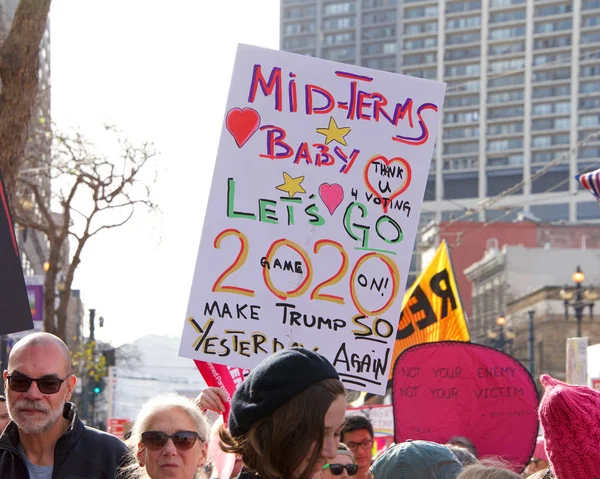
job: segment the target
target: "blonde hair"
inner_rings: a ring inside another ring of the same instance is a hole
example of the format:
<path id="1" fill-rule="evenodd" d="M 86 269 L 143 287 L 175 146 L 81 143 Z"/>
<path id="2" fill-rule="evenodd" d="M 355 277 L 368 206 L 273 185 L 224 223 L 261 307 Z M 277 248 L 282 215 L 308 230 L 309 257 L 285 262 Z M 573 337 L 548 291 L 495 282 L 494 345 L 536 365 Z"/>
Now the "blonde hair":
<path id="1" fill-rule="evenodd" d="M 210 427 L 204 415 L 193 400 L 178 394 L 173 393 L 156 396 L 147 401 L 142 407 L 136 418 L 131 435 L 127 442 L 129 448 L 134 456 L 141 441 L 142 433 L 147 431 L 150 423 L 158 414 L 170 411 L 174 409 L 179 409 L 185 412 L 190 418 L 194 424 L 195 430 L 203 441 L 208 443 L 210 434 Z M 136 458 L 132 457 L 131 463 L 123 467 L 120 471 L 117 477 L 122 478 L 148 478 L 145 468 L 139 465 Z M 194 477 L 203 477 L 203 472 L 200 467 Z"/>
<path id="2" fill-rule="evenodd" d="M 347 445 L 343 443 L 340 443 L 337 448 L 336 455 L 345 455 L 349 457 L 352 461 L 354 464 L 355 460 L 354 455 Z"/>

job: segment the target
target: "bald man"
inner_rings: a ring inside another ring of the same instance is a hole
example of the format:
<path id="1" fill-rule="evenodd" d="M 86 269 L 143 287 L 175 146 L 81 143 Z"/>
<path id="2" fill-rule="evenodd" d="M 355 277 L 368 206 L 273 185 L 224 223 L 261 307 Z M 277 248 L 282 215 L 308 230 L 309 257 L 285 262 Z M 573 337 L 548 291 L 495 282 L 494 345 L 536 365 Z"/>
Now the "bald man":
<path id="1" fill-rule="evenodd" d="M 56 336 L 46 333 L 37 333 L 25 337 L 15 344 L 9 356 L 8 369 L 3 372 L 8 409 L 12 419 L 0 438 L 0 477 L 49 479 L 54 478 L 113 478 L 119 466 L 129 459 L 128 450 L 120 440 L 113 436 L 86 426 L 79 420 L 75 405 L 69 402 L 77 379 L 71 372 L 70 353 L 65 343 Z"/>

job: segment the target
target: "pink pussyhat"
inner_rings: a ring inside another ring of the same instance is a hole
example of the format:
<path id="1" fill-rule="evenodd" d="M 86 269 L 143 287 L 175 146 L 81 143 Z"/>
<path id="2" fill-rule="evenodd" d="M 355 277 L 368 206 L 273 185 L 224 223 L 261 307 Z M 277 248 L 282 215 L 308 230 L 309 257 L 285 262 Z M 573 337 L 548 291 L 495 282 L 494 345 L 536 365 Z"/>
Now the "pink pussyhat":
<path id="1" fill-rule="evenodd" d="M 545 392 L 539 407 L 539 416 L 544 432 L 546 452 L 555 475 L 559 479 L 595 479 L 600 478 L 600 393 L 588 387 L 566 384 L 547 375 L 541 375 L 540 382 L 545 387 Z"/>
<path id="2" fill-rule="evenodd" d="M 533 456 L 532 457 L 536 459 L 540 459 L 548 462 L 548 458 L 545 449 L 545 441 L 543 437 L 539 436 L 537 439 L 536 445 Z"/>

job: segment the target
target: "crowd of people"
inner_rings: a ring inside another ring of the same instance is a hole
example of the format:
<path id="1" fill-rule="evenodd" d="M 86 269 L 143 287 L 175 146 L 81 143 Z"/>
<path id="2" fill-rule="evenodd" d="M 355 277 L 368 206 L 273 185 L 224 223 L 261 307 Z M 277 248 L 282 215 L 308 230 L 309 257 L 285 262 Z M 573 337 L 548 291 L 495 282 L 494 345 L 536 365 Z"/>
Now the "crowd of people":
<path id="1" fill-rule="evenodd" d="M 346 391 L 334 367 L 320 354 L 301 348 L 286 349 L 268 357 L 253 369 L 237 389 L 231 401 L 227 425 L 222 419 L 210 427 L 205 414 L 208 409 L 219 413 L 225 410 L 225 394 L 217 388 L 207 388 L 194 400 L 175 394 L 166 394 L 153 398 L 141 407 L 127 442 L 83 424 L 71 399 L 77 381 L 71 370 L 70 352 L 58 337 L 45 333 L 37 333 L 23 338 L 12 347 L 4 377 L 6 398 L 0 396 L 0 477 L 15 479 L 108 478 L 131 479 L 143 478 L 290 479 L 327 479 L 338 478 L 371 479 L 506 479 L 528 477 L 539 479 L 600 479 L 600 393 L 587 387 L 566 384 L 545 375 L 540 378 L 545 392 L 539 407 L 539 417 L 544 431 L 522 476 L 513 470 L 514 466 L 498 459 L 478 457 L 476 445 L 464 437 L 449 438 L 446 445 L 417 439 L 390 445 L 373 460 L 374 430 L 368 419 L 358 415 L 346 417 Z"/>

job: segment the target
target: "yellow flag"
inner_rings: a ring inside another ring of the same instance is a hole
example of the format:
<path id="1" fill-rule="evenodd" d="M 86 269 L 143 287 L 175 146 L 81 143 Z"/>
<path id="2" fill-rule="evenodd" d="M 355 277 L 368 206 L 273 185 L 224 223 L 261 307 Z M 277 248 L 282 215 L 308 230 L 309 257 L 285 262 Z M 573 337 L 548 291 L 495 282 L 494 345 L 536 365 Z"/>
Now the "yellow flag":
<path id="1" fill-rule="evenodd" d="M 468 322 L 461 303 L 446 242 L 443 240 L 429 266 L 406 293 L 403 301 L 402 312 L 397 331 L 392 363 L 394 365 L 398 356 L 407 348 L 417 344 L 441 341 L 470 341 Z M 391 379 L 393 367 L 390 371 Z"/>

